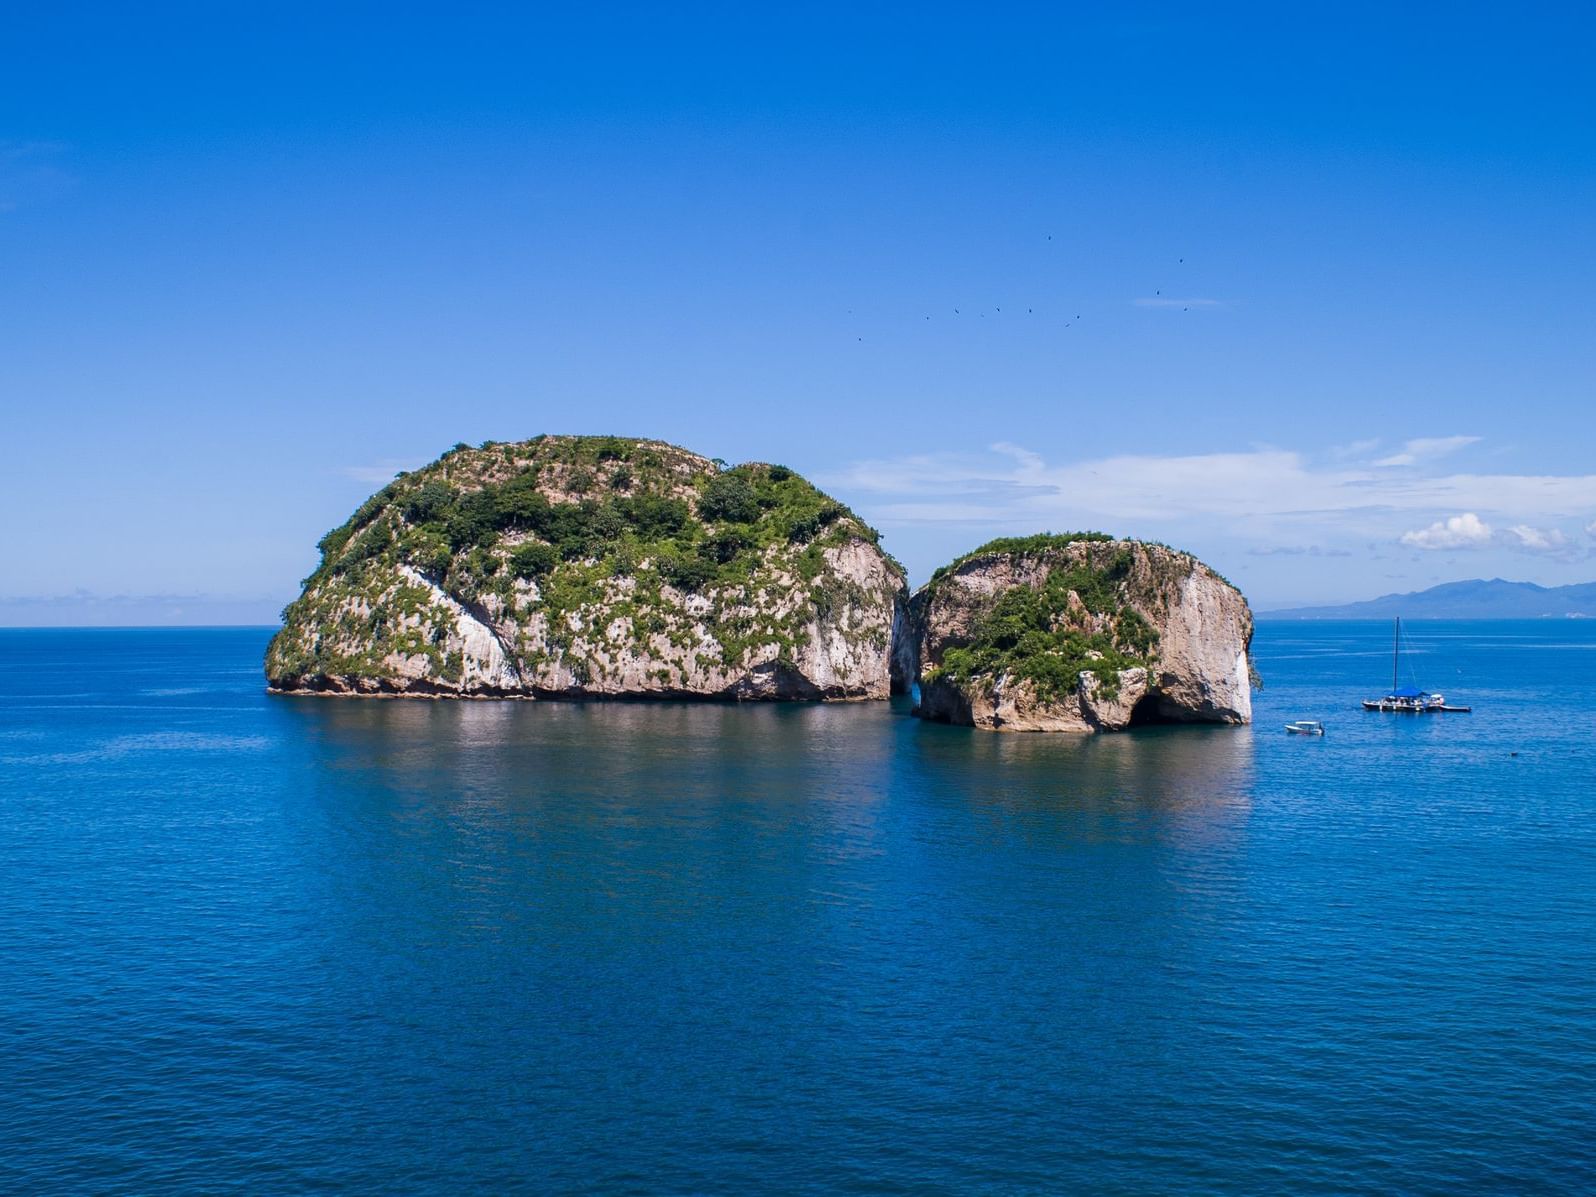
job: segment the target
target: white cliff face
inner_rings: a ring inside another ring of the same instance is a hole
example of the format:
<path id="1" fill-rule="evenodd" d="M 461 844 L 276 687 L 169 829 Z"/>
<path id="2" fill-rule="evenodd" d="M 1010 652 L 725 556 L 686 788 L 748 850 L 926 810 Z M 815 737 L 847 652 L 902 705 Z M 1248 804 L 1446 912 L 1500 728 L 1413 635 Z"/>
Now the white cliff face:
<path id="1" fill-rule="evenodd" d="M 1251 722 L 1251 687 L 1247 652 L 1252 632 L 1252 615 L 1239 593 L 1203 568 L 1188 575 L 1161 628 L 1161 635 L 1154 684 L 1161 714 L 1170 719 L 1239 723 Z"/>
<path id="2" fill-rule="evenodd" d="M 550 627 L 541 614 L 528 618 L 499 601 L 468 607 L 408 564 L 398 567 L 395 585 L 374 604 L 347 602 L 336 614 L 362 625 L 371 606 L 397 606 L 408 598 L 415 612 L 399 619 L 399 630 L 426 640 L 431 652 L 388 651 L 376 669 L 334 673 L 273 688 L 343 693 L 551 697 L 708 696 L 742 699 L 878 699 L 889 697 L 892 623 L 901 602 L 902 581 L 893 564 L 871 544 L 860 542 L 827 551 L 823 584 L 834 597 L 820 609 L 813 609 L 809 582 L 779 573 L 754 598 L 687 595 L 665 586 L 656 617 L 666 624 L 664 631 L 640 637 L 638 623 L 649 616 L 631 612 L 630 587 L 615 582 L 591 603 Z M 762 616 L 788 622 L 795 633 L 790 650 L 776 643 L 754 644 L 732 661 L 711 629 L 718 620 L 757 620 Z M 342 655 L 354 658 L 364 647 L 358 632 L 335 646 Z"/>
<path id="3" fill-rule="evenodd" d="M 979 552 L 914 595 L 895 656 L 905 674 L 920 679 L 922 717 L 996 730 L 1089 732 L 1119 730 L 1138 722 L 1251 722 L 1251 691 L 1248 652 L 1252 630 L 1251 613 L 1239 592 L 1194 558 L 1160 546 L 1130 541 L 1075 541 L 1033 552 Z M 1112 641 L 1126 610 L 1140 617 L 1157 637 L 1141 664 L 1110 671 L 1092 661 L 1102 655 L 1087 649 L 1076 670 L 1062 684 L 1040 685 L 1013 654 L 968 655 L 985 643 L 986 621 L 1004 595 L 1018 586 L 1059 598 L 1049 628 Z M 1074 589 L 1047 586 L 1053 574 L 1072 578 L 1096 574 L 1094 612 Z M 998 673 L 971 671 L 970 660 L 1006 662 Z"/>
<path id="4" fill-rule="evenodd" d="M 540 519 L 550 504 L 604 528 L 631 555 L 609 560 L 612 545 L 595 533 L 591 555 L 555 563 L 542 576 L 511 578 L 516 552 L 545 545 L 537 534 L 511 527 L 492 542 L 424 563 L 429 533 L 419 480 L 395 495 L 370 523 L 391 530 L 379 553 L 360 548 L 358 535 L 311 579 L 267 655 L 268 680 L 273 691 L 436 696 L 595 697 L 714 697 L 738 699 L 876 699 L 891 690 L 893 627 L 907 598 L 902 572 L 853 517 L 835 505 L 815 532 L 770 535 L 749 548 L 768 500 L 830 503 L 788 472 L 757 466 L 764 486 L 734 525 L 743 564 L 707 583 L 676 585 L 663 556 L 724 533 L 718 520 L 674 531 L 652 551 L 622 524 L 602 525 L 605 505 L 616 511 L 648 484 L 652 501 L 678 504 L 685 519 L 702 501 L 705 480 L 721 474 L 708 460 L 654 442 L 624 442 L 626 457 L 551 461 L 545 444 L 467 451 L 423 472 L 427 486 L 446 472 L 458 495 L 507 485 L 532 468 L 537 493 L 519 498 Z"/>
<path id="5" fill-rule="evenodd" d="M 410 566 L 402 565 L 399 572 L 408 580 L 429 590 L 434 605 L 441 606 L 453 616 L 453 628 L 449 643 L 461 655 L 463 670 L 462 684 L 481 689 L 512 691 L 519 686 L 520 678 L 495 629 Z M 406 666 L 410 667 L 415 658 L 406 657 Z"/>

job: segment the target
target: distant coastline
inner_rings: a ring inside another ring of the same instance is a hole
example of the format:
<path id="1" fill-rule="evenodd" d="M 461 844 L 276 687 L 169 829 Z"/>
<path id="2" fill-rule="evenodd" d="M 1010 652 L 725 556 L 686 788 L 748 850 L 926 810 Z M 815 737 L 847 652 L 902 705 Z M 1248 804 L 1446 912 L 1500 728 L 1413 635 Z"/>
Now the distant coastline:
<path id="1" fill-rule="evenodd" d="M 1260 612 L 1259 618 L 1311 620 L 1391 618 L 1397 616 L 1415 619 L 1573 619 L 1596 618 L 1596 582 L 1553 587 L 1498 579 L 1451 582 L 1421 591 L 1386 595 L 1370 600 L 1346 604 L 1283 609 Z"/>

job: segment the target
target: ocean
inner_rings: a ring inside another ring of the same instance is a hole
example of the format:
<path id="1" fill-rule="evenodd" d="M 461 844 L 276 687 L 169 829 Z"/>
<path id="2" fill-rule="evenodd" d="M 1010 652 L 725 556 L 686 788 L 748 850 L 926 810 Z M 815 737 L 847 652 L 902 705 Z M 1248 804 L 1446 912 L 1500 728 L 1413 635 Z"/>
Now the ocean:
<path id="1" fill-rule="evenodd" d="M 1262 622 L 1253 648 L 1263 680 L 1253 727 L 1158 727 L 1093 738 L 999 735 L 918 722 L 906 704 L 784 705 L 364 701 L 266 696 L 259 664 L 270 630 L 0 631 L 0 1185 L 5 1193 L 1356 1193 L 1588 1193 L 1596 1190 L 1596 746 L 1585 693 L 1596 658 L 1596 623 L 1413 623 L 1413 672 L 1473 714 L 1421 717 L 1362 713 L 1356 704 L 1390 683 L 1388 624 Z M 1323 739 L 1285 735 L 1293 718 L 1323 719 Z"/>

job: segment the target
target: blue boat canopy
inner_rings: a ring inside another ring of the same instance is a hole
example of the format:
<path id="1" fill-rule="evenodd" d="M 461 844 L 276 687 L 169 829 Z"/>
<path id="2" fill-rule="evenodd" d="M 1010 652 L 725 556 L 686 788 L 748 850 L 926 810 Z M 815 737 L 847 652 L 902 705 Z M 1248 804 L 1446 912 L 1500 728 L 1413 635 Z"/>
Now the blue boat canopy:
<path id="1" fill-rule="evenodd" d="M 1404 687 L 1391 691 L 1389 696 L 1396 698 L 1419 698 L 1425 696 L 1425 692 L 1415 687 Z"/>

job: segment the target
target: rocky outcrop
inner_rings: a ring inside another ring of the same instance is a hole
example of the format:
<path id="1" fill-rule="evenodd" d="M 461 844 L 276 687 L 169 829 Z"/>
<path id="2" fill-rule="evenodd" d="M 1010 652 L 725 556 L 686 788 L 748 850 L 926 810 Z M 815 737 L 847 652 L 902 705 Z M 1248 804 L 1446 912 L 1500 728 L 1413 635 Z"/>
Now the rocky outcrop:
<path id="1" fill-rule="evenodd" d="M 944 569 L 915 595 L 903 619 L 894 657 L 896 672 L 920 682 L 919 714 L 925 718 L 998 730 L 1095 732 L 1154 722 L 1246 723 L 1251 720 L 1250 611 L 1241 593 L 1193 556 L 1159 545 L 1086 534 L 993 541 Z"/>
<path id="2" fill-rule="evenodd" d="M 892 682 L 892 628 L 903 620 L 907 595 L 902 568 L 878 547 L 876 534 L 845 508 L 784 467 L 753 464 L 729 468 L 662 442 L 603 437 L 541 437 L 525 443 L 458 446 L 430 466 L 398 477 L 320 542 L 323 557 L 266 653 L 268 685 L 275 692 L 375 695 L 566 697 L 712 697 L 732 699 L 854 699 L 886 697 Z"/>

